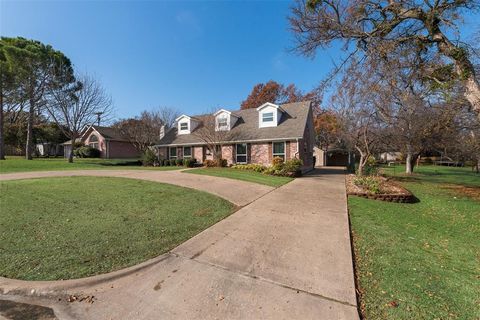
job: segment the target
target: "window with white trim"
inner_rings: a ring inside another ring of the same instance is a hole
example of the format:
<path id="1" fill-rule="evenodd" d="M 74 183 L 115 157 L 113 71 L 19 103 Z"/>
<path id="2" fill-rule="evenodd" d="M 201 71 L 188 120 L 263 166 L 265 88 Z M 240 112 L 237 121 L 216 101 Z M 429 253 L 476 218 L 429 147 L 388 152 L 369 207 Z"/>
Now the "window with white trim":
<path id="1" fill-rule="evenodd" d="M 180 124 L 180 130 L 188 130 L 188 122 L 183 122 L 181 123 Z"/>
<path id="2" fill-rule="evenodd" d="M 285 147 L 286 143 L 284 142 L 273 142 L 273 157 L 278 157 L 282 158 L 285 162 L 286 159 L 285 152 Z"/>
<path id="3" fill-rule="evenodd" d="M 183 147 L 183 158 L 188 159 L 186 158 L 191 158 L 192 156 L 192 147 L 188 146 L 187 147 Z"/>
<path id="4" fill-rule="evenodd" d="M 262 114 L 262 122 L 273 122 L 274 120 L 274 113 L 272 112 L 267 112 Z"/>
<path id="5" fill-rule="evenodd" d="M 225 117 L 218 117 L 217 120 L 217 125 L 219 130 L 227 130 L 228 128 L 228 119 Z"/>
<path id="6" fill-rule="evenodd" d="M 177 148 L 175 147 L 170 147 L 169 150 L 169 158 L 172 159 L 176 159 L 177 157 Z"/>
<path id="7" fill-rule="evenodd" d="M 236 163 L 241 164 L 246 164 L 247 162 L 247 145 L 246 143 L 242 143 L 240 144 L 236 144 Z"/>
<path id="8" fill-rule="evenodd" d="M 96 149 L 99 149 L 98 137 L 95 135 L 91 135 L 89 139 L 89 146 Z"/>

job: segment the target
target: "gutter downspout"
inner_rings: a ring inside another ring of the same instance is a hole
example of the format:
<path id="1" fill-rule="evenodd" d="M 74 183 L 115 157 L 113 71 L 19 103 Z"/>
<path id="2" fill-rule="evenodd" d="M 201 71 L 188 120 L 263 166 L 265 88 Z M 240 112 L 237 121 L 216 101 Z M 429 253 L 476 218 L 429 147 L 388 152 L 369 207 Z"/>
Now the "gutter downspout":
<path id="1" fill-rule="evenodd" d="M 295 157 L 296 159 L 298 154 L 299 157 L 299 139 L 298 138 L 296 139 L 297 151 L 295 153 Z M 298 156 L 298 160 L 299 158 Z"/>

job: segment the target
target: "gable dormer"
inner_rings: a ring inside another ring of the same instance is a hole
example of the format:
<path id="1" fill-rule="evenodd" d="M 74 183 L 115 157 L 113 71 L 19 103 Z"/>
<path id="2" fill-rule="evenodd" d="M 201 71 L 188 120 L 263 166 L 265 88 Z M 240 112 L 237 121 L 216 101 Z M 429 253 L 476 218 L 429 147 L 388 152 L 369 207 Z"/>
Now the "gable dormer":
<path id="1" fill-rule="evenodd" d="M 267 102 L 261 106 L 256 109 L 258 113 L 259 128 L 270 127 L 277 127 L 280 122 L 282 115 L 285 111 L 279 106 L 272 103 Z"/>
<path id="2" fill-rule="evenodd" d="M 189 116 L 185 115 L 181 115 L 181 116 L 175 119 L 175 120 L 177 124 L 177 134 L 181 135 L 182 134 L 189 134 L 195 130 L 195 129 L 198 125 L 198 121 L 195 119 Z"/>
<path id="3" fill-rule="evenodd" d="M 224 109 L 221 109 L 214 113 L 215 119 L 215 130 L 218 131 L 228 131 L 232 129 L 236 122 L 239 118 L 240 117 L 236 115 L 229 111 Z"/>

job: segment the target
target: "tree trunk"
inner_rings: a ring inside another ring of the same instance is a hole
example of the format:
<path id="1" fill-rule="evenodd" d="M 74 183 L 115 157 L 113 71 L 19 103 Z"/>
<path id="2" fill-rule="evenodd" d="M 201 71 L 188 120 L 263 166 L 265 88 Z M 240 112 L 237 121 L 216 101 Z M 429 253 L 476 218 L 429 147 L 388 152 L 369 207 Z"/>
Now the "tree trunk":
<path id="1" fill-rule="evenodd" d="M 35 104 L 33 100 L 30 100 L 30 105 L 28 117 L 27 129 L 26 150 L 26 159 L 28 160 L 32 160 L 33 146 L 33 128 L 35 112 Z"/>
<path id="2" fill-rule="evenodd" d="M 0 160 L 5 160 L 4 138 L 4 121 L 3 102 L 3 94 L 1 86 L 0 88 Z"/>
<path id="3" fill-rule="evenodd" d="M 406 162 L 406 174 L 411 174 L 413 173 L 412 162 L 413 156 L 411 152 L 412 151 L 407 151 Z"/>
<path id="4" fill-rule="evenodd" d="M 364 169 L 367 159 L 368 159 L 368 155 L 367 155 L 359 148 L 357 148 L 357 152 L 358 151 L 360 155 L 359 166 L 357 171 L 357 175 L 359 176 L 363 176 L 364 174 Z"/>
<path id="5" fill-rule="evenodd" d="M 472 108 L 477 114 L 477 115 L 480 120 L 480 85 L 475 74 L 475 69 L 468 57 L 468 53 L 463 49 L 456 46 L 441 32 L 438 25 L 434 27 L 433 39 L 437 41 L 437 45 L 439 52 L 449 57 L 454 61 L 455 71 L 459 78 L 459 79 L 463 81 L 465 90 L 464 95 L 469 102 Z"/>
<path id="6" fill-rule="evenodd" d="M 68 161 L 69 163 L 73 163 L 74 149 L 75 142 L 76 138 L 76 135 L 72 135 L 71 138 L 71 148 L 70 153 L 68 157 Z"/>

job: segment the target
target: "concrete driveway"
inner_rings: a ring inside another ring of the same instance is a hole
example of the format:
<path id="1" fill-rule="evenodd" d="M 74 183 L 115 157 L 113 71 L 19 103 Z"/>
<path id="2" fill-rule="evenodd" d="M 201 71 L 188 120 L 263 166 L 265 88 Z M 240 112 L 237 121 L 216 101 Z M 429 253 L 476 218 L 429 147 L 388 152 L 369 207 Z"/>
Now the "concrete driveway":
<path id="1" fill-rule="evenodd" d="M 93 176 L 116 177 L 131 178 L 171 184 L 192 188 L 208 192 L 219 196 L 239 206 L 245 206 L 260 197 L 274 189 L 273 187 L 254 183 L 217 177 L 184 173 L 180 170 L 157 171 L 153 170 L 70 170 L 66 171 L 45 171 L 16 173 L 0 174 L 0 181 L 25 179 L 55 177 L 80 176 Z"/>
<path id="2" fill-rule="evenodd" d="M 0 279 L 0 298 L 39 305 L 51 308 L 59 319 L 247 319 L 358 319 L 354 282 L 343 170 L 317 170 L 311 174 L 264 194 L 232 215 L 184 243 L 171 252 L 138 266 L 105 275 L 85 279 L 49 282 L 28 282 L 4 279 Z M 70 294 L 78 298 L 73 302 L 66 302 Z M 177 173 L 186 176 L 197 176 Z"/>

